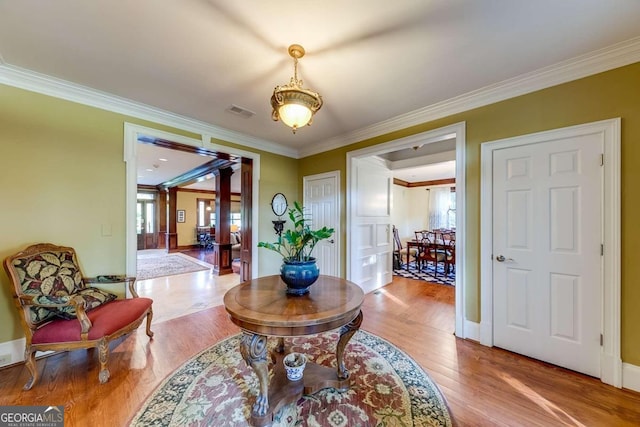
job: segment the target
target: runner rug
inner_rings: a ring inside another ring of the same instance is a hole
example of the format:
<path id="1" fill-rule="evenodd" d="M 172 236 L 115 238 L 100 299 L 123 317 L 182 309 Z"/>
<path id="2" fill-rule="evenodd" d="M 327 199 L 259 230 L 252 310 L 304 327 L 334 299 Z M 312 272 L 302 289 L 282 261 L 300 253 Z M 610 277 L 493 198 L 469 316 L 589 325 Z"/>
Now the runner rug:
<path id="1" fill-rule="evenodd" d="M 384 339 L 360 330 L 351 339 L 345 350 L 345 366 L 350 370 L 351 386 L 345 393 L 332 388 L 324 389 L 312 395 L 305 395 L 295 403 L 284 406 L 274 416 L 273 426 L 331 426 L 336 427 L 361 426 L 452 426 L 452 420 L 444 398 L 436 385 L 419 365 L 406 354 Z M 191 425 L 223 427 L 228 426 L 249 426 L 251 406 L 255 401 L 259 383 L 256 375 L 245 363 L 239 352 L 240 333 L 218 343 L 195 356 L 162 382 L 131 421 L 131 426 L 182 426 Z M 328 366 L 335 366 L 335 348 L 338 336 L 336 332 L 311 336 L 285 339 L 286 350 L 302 352 L 313 362 Z M 269 339 L 271 349 L 277 343 L 277 339 Z"/>
<path id="2" fill-rule="evenodd" d="M 153 278 L 193 272 L 210 269 L 208 267 L 189 260 L 187 256 L 177 253 L 151 257 L 145 256 L 137 257 L 137 280 L 143 280 Z"/>

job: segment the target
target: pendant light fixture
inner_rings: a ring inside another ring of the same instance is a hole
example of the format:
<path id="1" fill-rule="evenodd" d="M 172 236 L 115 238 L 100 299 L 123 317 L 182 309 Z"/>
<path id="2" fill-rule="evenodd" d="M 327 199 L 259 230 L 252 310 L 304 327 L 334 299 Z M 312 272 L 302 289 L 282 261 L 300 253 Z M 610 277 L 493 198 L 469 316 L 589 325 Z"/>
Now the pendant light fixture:
<path id="1" fill-rule="evenodd" d="M 294 75 L 291 79 L 289 84 L 275 87 L 271 100 L 272 112 L 272 119 L 276 121 L 280 120 L 285 124 L 291 128 L 294 134 L 300 128 L 311 124 L 315 113 L 322 107 L 323 101 L 321 96 L 317 93 L 307 89 L 303 88 L 303 81 L 298 78 L 297 68 L 298 60 L 304 56 L 305 52 L 304 48 L 296 43 L 288 47 L 288 53 L 294 60 Z"/>

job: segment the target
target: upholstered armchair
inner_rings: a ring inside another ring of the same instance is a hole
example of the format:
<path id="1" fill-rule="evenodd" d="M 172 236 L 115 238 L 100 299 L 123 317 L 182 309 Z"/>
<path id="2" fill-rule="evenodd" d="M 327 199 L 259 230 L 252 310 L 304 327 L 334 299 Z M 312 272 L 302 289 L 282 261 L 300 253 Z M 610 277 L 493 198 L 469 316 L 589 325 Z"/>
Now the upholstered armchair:
<path id="1" fill-rule="evenodd" d="M 234 232 L 230 232 L 230 242 L 232 246 L 232 260 L 239 258 L 240 258 L 241 248 L 241 233 L 238 231 Z"/>
<path id="2" fill-rule="evenodd" d="M 5 258 L 4 267 L 13 285 L 14 302 L 19 312 L 26 339 L 25 364 L 32 376 L 23 388 L 28 391 L 38 380 L 38 372 L 35 361 L 35 351 L 65 351 L 97 347 L 100 365 L 99 382 L 106 383 L 111 375 L 107 366 L 109 355 L 109 342 L 135 330 L 146 317 L 146 332 L 149 337 L 154 336 L 150 328 L 152 317 L 152 300 L 138 296 L 134 287 L 135 277 L 113 276 L 83 277 L 73 248 L 44 243 L 33 245 L 14 255 Z M 89 285 L 98 283 L 126 283 L 133 298 L 117 299 L 116 295 Z"/>

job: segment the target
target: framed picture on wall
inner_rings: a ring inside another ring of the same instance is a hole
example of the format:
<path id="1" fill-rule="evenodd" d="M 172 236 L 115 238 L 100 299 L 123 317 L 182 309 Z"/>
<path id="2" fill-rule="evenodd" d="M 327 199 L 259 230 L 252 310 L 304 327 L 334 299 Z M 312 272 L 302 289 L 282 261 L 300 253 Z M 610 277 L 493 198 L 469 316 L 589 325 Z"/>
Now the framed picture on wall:
<path id="1" fill-rule="evenodd" d="M 185 210 L 177 210 L 177 222 L 180 223 L 185 223 Z"/>

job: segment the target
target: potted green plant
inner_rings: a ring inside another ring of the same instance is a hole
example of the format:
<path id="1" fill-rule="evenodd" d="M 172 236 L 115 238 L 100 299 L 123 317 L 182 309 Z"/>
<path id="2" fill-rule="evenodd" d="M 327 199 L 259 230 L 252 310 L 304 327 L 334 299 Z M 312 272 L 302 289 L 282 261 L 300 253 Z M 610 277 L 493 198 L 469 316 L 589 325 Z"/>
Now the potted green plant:
<path id="1" fill-rule="evenodd" d="M 334 234 L 334 229 L 325 226 L 316 230 L 311 229 L 309 215 L 305 215 L 304 208 L 296 200 L 287 214 L 294 227 L 287 229 L 278 235 L 278 239 L 275 243 L 259 242 L 257 246 L 277 252 L 283 257 L 283 263 L 281 267 L 281 279 L 288 285 L 287 293 L 301 295 L 308 292 L 308 287 L 316 281 L 319 275 L 316 259 L 312 256 L 314 248 L 319 241 L 330 238 Z"/>

